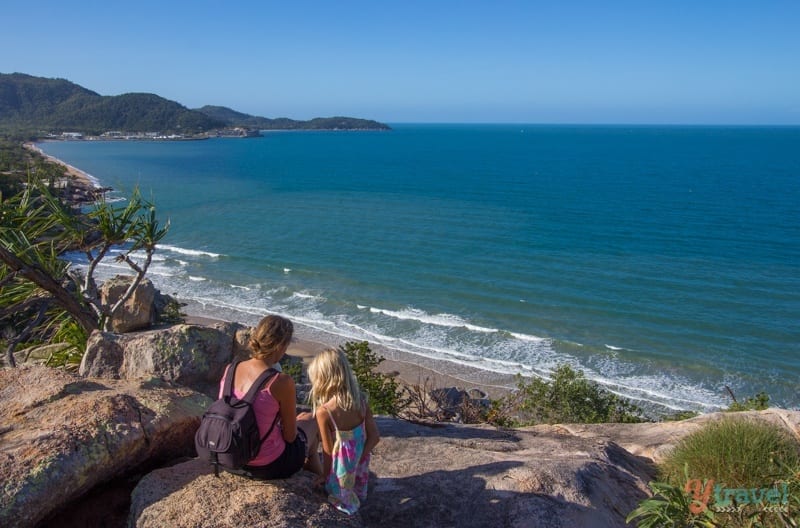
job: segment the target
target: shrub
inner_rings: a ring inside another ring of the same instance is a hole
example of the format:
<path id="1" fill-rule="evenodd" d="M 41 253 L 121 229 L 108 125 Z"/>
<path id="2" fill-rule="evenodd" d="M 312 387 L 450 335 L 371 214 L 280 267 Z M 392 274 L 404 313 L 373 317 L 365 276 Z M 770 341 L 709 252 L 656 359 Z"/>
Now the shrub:
<path id="1" fill-rule="evenodd" d="M 492 403 L 488 418 L 491 423 L 502 426 L 522 426 L 543 423 L 590 423 L 619 422 L 630 423 L 643 421 L 640 409 L 629 401 L 601 387 L 596 383 L 586 379 L 582 371 L 576 371 L 567 365 L 563 365 L 554 372 L 551 381 L 533 378 L 526 382 L 518 375 L 517 390 L 512 394 Z"/>
<path id="2" fill-rule="evenodd" d="M 163 294 L 164 302 L 162 306 L 157 306 L 156 315 L 157 323 L 172 324 L 180 324 L 185 322 L 186 314 L 182 312 L 182 308 L 186 306 L 186 303 L 179 302 L 178 300 L 170 296 L 164 295 Z"/>
<path id="3" fill-rule="evenodd" d="M 367 341 L 348 342 L 339 347 L 346 355 L 362 390 L 368 397 L 371 409 L 374 414 L 388 414 L 396 417 L 405 405 L 398 383 L 392 377 L 373 370 L 385 359 L 371 350 Z"/>
<path id="4" fill-rule="evenodd" d="M 636 509 L 627 516 L 626 523 L 636 521 L 638 528 L 661 528 L 665 527 L 698 528 L 713 528 L 718 525 L 714 523 L 714 513 L 706 508 L 696 514 L 692 510 L 693 500 L 683 487 L 661 482 L 650 482 L 649 486 L 653 494 L 651 498 L 643 500 Z"/>
<path id="5" fill-rule="evenodd" d="M 294 380 L 295 384 L 301 384 L 303 381 L 303 363 L 298 359 L 293 358 L 285 354 L 279 362 L 282 373 L 289 375 Z"/>
<path id="6" fill-rule="evenodd" d="M 676 485 L 684 485 L 684 466 L 688 466 L 690 478 L 712 479 L 728 488 L 758 488 L 770 484 L 783 473 L 781 465 L 796 467 L 800 461 L 797 442 L 785 432 L 777 427 L 761 421 L 730 418 L 724 418 L 710 423 L 680 441 L 661 465 L 660 472 L 664 480 Z"/>
<path id="7" fill-rule="evenodd" d="M 707 522 L 713 520 L 709 526 L 742 527 L 782 527 L 799 525 L 800 489 L 800 444 L 784 430 L 762 421 L 730 418 L 726 418 L 710 423 L 680 441 L 659 468 L 662 481 L 650 485 L 656 496 L 643 502 L 627 519 L 639 518 L 640 526 L 687 526 L 687 520 Z M 782 495 L 787 491 L 789 502 L 777 504 L 765 499 L 767 491 Z M 739 502 L 738 494 L 731 495 L 722 490 L 747 490 L 748 501 Z M 686 511 L 693 498 L 695 508 L 688 517 Z M 646 524 L 660 518 L 662 523 Z M 721 496 L 724 503 L 715 503 Z"/>
<path id="8" fill-rule="evenodd" d="M 668 422 L 681 421 L 693 418 L 700 415 L 700 413 L 696 411 L 684 410 L 680 410 L 682 411 L 677 411 L 667 414 L 661 416 L 659 421 Z"/>
<path id="9" fill-rule="evenodd" d="M 769 395 L 762 391 L 751 397 L 747 397 L 741 403 L 735 399 L 726 410 L 728 412 L 737 412 L 753 410 L 764 410 L 768 408 L 770 399 Z"/>

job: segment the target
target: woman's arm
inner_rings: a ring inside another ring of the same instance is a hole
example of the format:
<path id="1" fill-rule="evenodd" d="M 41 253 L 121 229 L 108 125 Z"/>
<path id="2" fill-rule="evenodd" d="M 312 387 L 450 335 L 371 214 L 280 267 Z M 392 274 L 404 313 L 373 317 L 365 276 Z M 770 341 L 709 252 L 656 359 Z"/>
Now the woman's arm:
<path id="1" fill-rule="evenodd" d="M 363 457 L 371 453 L 380 440 L 380 434 L 370 408 L 367 403 L 366 408 L 365 424 L 366 436 L 367 436 L 362 457 Z"/>
<path id="2" fill-rule="evenodd" d="M 293 380 L 290 376 L 281 373 L 271 386 L 270 391 L 273 396 L 278 402 L 280 407 L 279 411 L 282 425 L 282 435 L 285 441 L 290 443 L 294 441 L 297 435 L 296 418 L 296 398 L 295 385 Z"/>

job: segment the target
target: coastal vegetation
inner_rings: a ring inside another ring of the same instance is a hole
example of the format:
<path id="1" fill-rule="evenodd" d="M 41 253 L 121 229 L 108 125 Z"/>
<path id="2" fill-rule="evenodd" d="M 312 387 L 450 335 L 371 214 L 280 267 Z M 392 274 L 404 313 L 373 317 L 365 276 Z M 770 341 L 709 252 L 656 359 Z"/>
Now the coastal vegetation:
<path id="1" fill-rule="evenodd" d="M 0 137 L 0 192 L 5 198 L 21 193 L 29 176 L 47 183 L 53 190 L 56 179 L 63 178 L 65 171 L 64 166 L 47 160 L 42 156 L 22 147 L 21 140 L 5 137 Z"/>
<path id="2" fill-rule="evenodd" d="M 397 416 L 404 407 L 405 403 L 401 388 L 394 378 L 379 372 L 375 369 L 385 359 L 370 349 L 368 341 L 348 342 L 339 347 L 349 361 L 361 389 L 367 396 L 373 413 Z"/>
<path id="3" fill-rule="evenodd" d="M 9 74 L 0 74 L 0 131 L 26 131 L 31 134 L 42 135 L 42 131 L 70 131 L 97 134 L 110 130 L 122 130 L 134 132 L 159 131 L 170 131 L 195 134 L 225 125 L 200 112 L 192 111 L 177 103 L 153 94 L 132 93 L 115 96 L 103 96 L 64 79 L 48 79 L 19 73 Z"/>
<path id="4" fill-rule="evenodd" d="M 686 484 L 684 470 L 688 466 L 689 474 L 694 478 L 714 479 L 730 488 L 745 488 L 760 487 L 773 481 L 776 476 L 790 477 L 786 474 L 782 475 L 785 466 L 794 467 L 800 463 L 800 445 L 783 431 L 765 423 L 732 417 L 713 422 L 679 442 L 669 456 L 660 466 L 660 478 L 672 484 Z"/>
<path id="5" fill-rule="evenodd" d="M 800 443 L 781 428 L 764 422 L 730 417 L 709 423 L 702 428 L 679 441 L 659 467 L 659 481 L 649 483 L 654 497 L 644 500 L 628 517 L 629 522 L 636 521 L 638 526 L 645 528 L 660 526 L 744 527 L 796 527 L 800 525 Z"/>
<path id="6" fill-rule="evenodd" d="M 68 132 L 97 135 L 111 131 L 121 131 L 125 133 L 146 133 L 175 134 L 184 137 L 196 137 L 216 129 L 235 127 L 293 130 L 310 129 L 389 129 L 386 125 L 373 121 L 344 117 L 318 118 L 307 121 L 298 121 L 286 118 L 271 119 L 243 114 L 220 106 L 206 106 L 197 110 L 189 109 L 178 103 L 150 93 L 130 93 L 114 96 L 104 96 L 64 79 L 51 79 L 19 73 L 0 74 L 0 132 L 24 136 L 29 138 L 46 136 L 53 133 Z"/>
<path id="7" fill-rule="evenodd" d="M 583 373 L 565 365 L 560 366 L 549 379 L 534 378 L 526 380 L 519 376 L 516 391 L 497 399 L 474 400 L 464 393 L 456 401 L 446 402 L 446 398 L 431 396 L 434 391 L 427 385 L 402 386 L 393 377 L 375 370 L 384 358 L 371 350 L 368 341 L 346 343 L 339 348 L 347 355 L 361 387 L 367 395 L 376 414 L 400 415 L 415 420 L 427 420 L 442 421 L 447 416 L 464 423 L 487 423 L 500 427 L 519 427 L 540 424 L 567 423 L 633 423 L 645 421 L 641 409 L 628 400 L 612 393 L 585 377 Z M 448 405 L 457 408 L 447 410 L 441 408 Z"/>
<path id="8" fill-rule="evenodd" d="M 585 378 L 583 372 L 574 370 L 569 365 L 562 365 L 554 371 L 550 380 L 535 377 L 526 381 L 519 375 L 516 391 L 507 396 L 493 402 L 487 416 L 487 422 L 506 427 L 516 427 L 548 423 L 603 423 L 608 422 L 631 423 L 644 421 L 641 409 L 630 401 L 603 388 L 596 383 Z"/>
<path id="9" fill-rule="evenodd" d="M 19 181 L 19 164 L 26 162 L 26 156 L 12 149 L 8 157 L 9 179 L 0 200 L 0 312 L 6 364 L 15 366 L 14 350 L 22 343 L 67 343 L 68 349 L 77 354 L 85 345 L 86 338 L 92 330 L 106 328 L 112 316 L 132 294 L 147 272 L 158 242 L 165 236 L 168 226 L 159 225 L 154 204 L 144 201 L 136 190 L 121 208 L 100 199 L 86 214 L 77 210 L 54 192 L 60 186 L 64 186 L 62 166 L 60 180 L 56 179 L 57 171 L 33 153 L 28 158 L 28 179 L 24 183 Z M 113 248 L 121 248 L 117 260 L 128 265 L 135 276 L 129 287 L 118 299 L 103 299 L 94 276 L 96 266 Z M 81 273 L 60 257 L 65 251 L 78 251 L 86 256 L 88 264 L 86 271 Z"/>

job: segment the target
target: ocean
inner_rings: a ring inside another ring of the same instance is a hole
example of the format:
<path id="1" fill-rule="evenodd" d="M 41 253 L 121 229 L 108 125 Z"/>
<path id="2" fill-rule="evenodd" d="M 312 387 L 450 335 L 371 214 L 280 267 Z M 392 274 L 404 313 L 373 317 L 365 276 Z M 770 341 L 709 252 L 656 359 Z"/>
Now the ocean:
<path id="1" fill-rule="evenodd" d="M 460 125 L 396 124 L 391 131 L 266 132 L 262 138 L 167 142 L 105 141 L 46 142 L 42 150 L 91 174 L 118 199 L 137 185 L 171 227 L 149 274 L 160 289 L 200 307 L 206 315 L 252 323 L 268 312 L 284 314 L 314 332 L 377 343 L 393 350 L 493 372 L 544 376 L 563 363 L 579 369 L 603 386 L 647 406 L 708 411 L 729 405 L 728 386 L 740 399 L 765 390 L 777 405 L 797 409 L 800 399 L 800 127 Z M 107 276 L 120 270 L 110 260 L 100 270 Z"/>

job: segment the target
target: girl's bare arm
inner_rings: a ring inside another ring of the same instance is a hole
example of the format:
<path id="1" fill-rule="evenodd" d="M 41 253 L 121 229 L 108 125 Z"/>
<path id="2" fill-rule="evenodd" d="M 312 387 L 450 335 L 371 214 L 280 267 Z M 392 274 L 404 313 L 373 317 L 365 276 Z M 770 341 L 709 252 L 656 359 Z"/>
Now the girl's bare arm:
<path id="1" fill-rule="evenodd" d="M 365 424 L 366 436 L 367 436 L 365 444 L 363 457 L 371 453 L 380 440 L 380 434 L 370 408 L 367 404 L 366 409 Z"/>
<path id="2" fill-rule="evenodd" d="M 322 480 L 324 481 L 331 472 L 332 464 L 332 452 L 335 440 L 332 431 L 332 426 L 329 413 L 323 406 L 316 410 L 316 418 L 319 430 L 320 438 L 322 443 L 323 459 L 323 467 Z"/>

